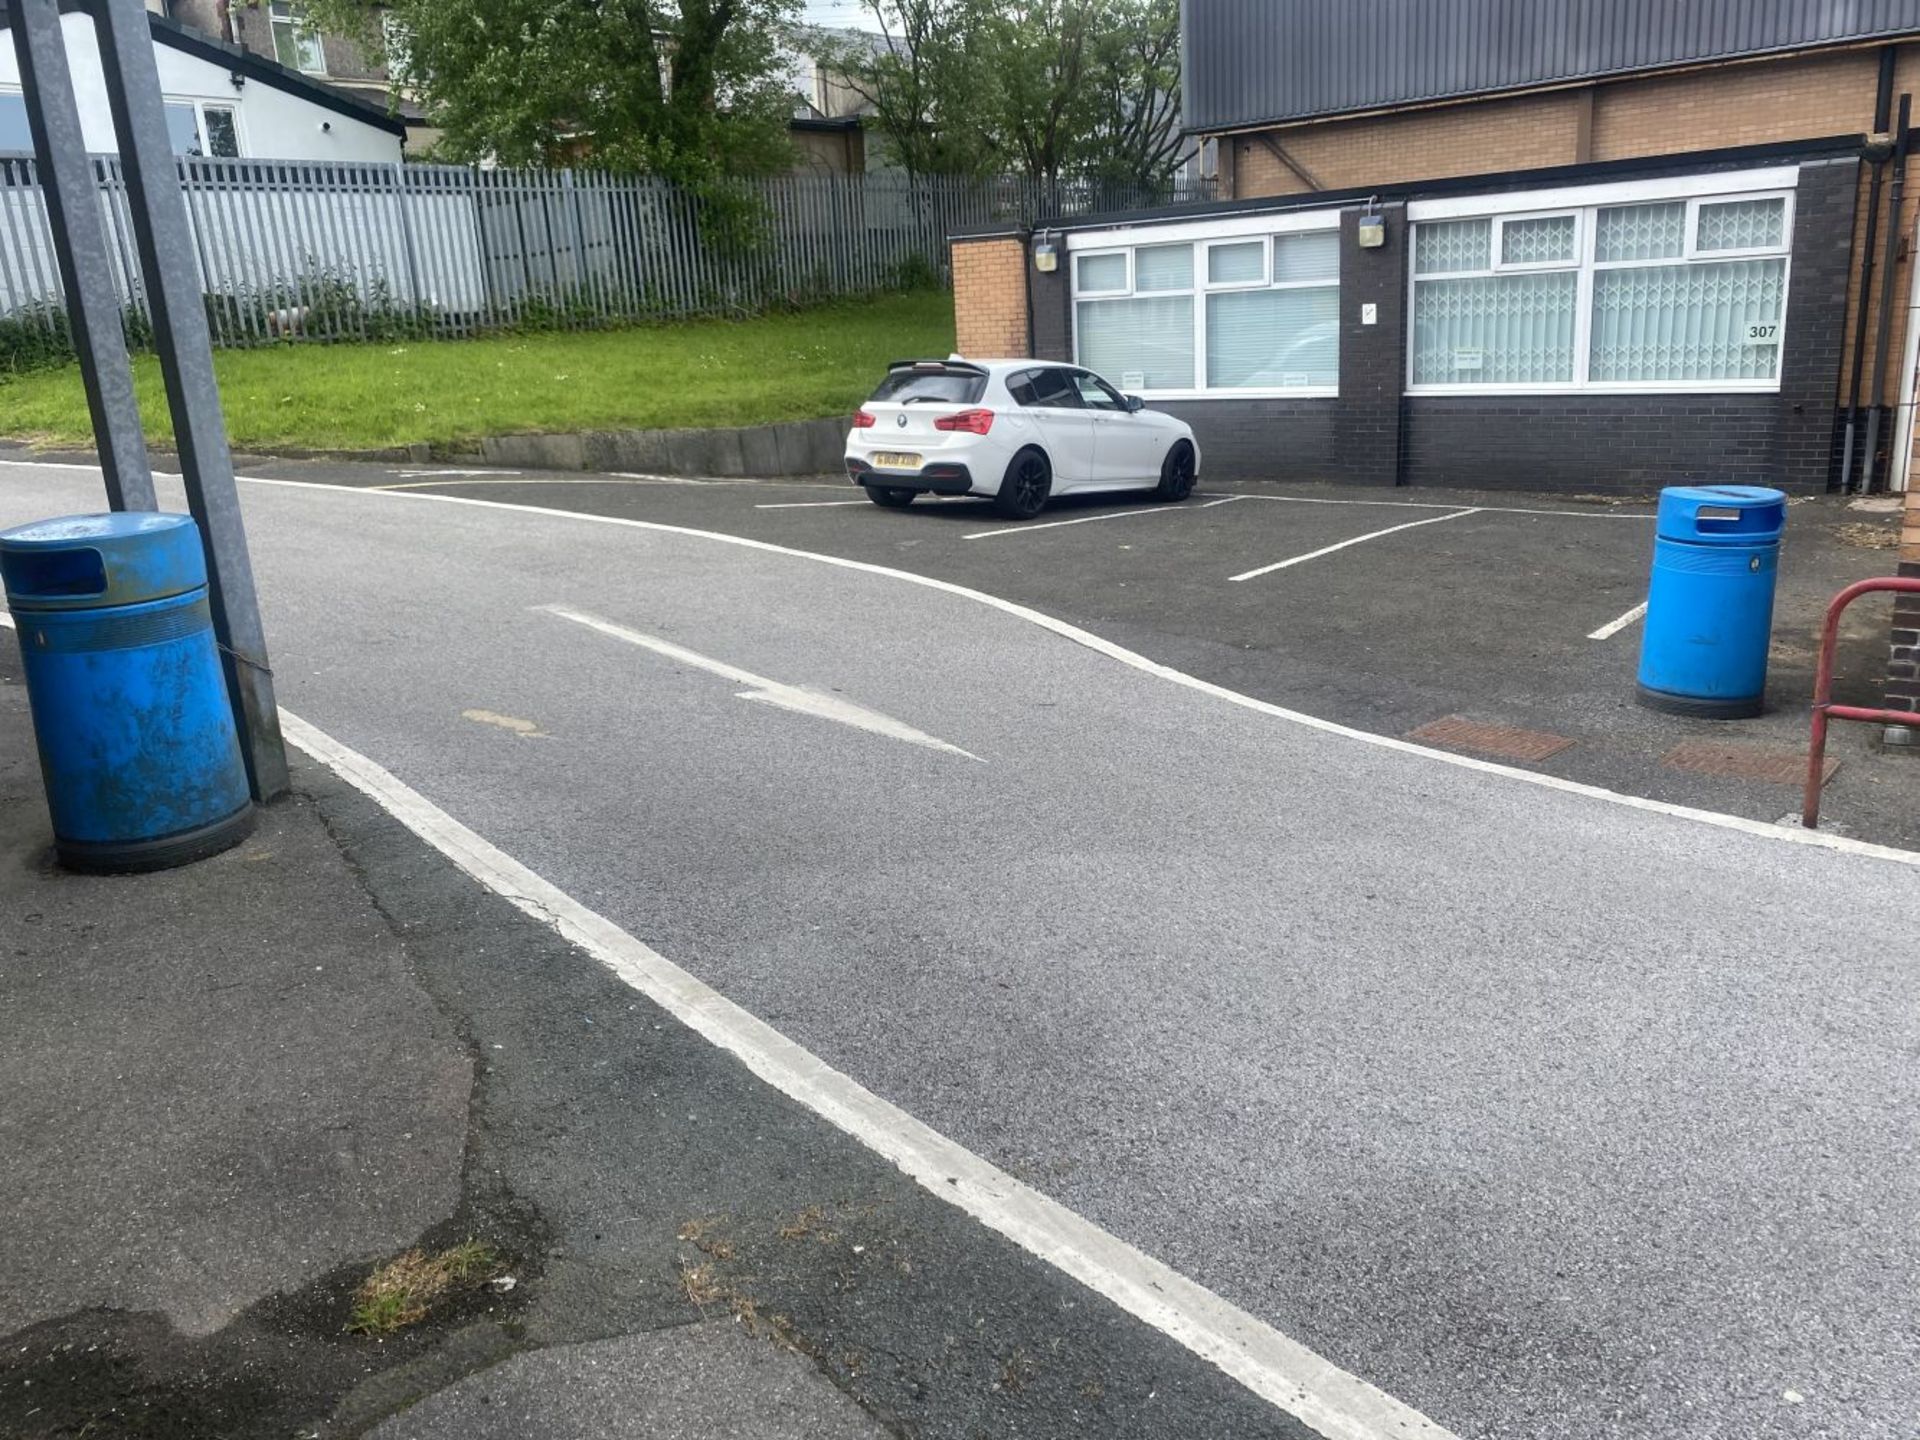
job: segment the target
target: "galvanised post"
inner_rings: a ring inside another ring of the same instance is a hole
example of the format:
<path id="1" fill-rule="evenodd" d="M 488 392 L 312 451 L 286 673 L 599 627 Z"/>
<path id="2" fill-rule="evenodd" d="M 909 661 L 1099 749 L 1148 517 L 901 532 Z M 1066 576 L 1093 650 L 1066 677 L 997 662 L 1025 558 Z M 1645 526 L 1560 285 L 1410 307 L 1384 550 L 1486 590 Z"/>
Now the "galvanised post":
<path id="1" fill-rule="evenodd" d="M 115 510 L 154 511 L 157 503 L 137 407 L 122 322 L 121 305 L 99 203 L 92 163 L 88 158 L 63 39 L 58 0 L 14 0 L 11 26 L 23 93 L 56 260 L 110 505 Z"/>
<path id="2" fill-rule="evenodd" d="M 289 789 L 288 770 L 234 473 L 212 361 L 211 339 L 195 259 L 194 241 L 169 136 L 147 13 L 140 0 L 90 0 L 110 108 L 117 133 L 137 249 L 153 319 L 154 335 L 191 512 L 200 527 L 206 553 L 212 616 L 254 798 L 266 802 Z M 55 0 L 39 0 L 50 12 Z"/>

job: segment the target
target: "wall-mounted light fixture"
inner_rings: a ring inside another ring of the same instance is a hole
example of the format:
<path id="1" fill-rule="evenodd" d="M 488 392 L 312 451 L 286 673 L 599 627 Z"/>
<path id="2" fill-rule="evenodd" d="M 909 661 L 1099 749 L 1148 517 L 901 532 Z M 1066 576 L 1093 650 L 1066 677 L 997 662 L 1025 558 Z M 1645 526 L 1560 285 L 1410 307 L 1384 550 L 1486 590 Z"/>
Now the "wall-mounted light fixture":
<path id="1" fill-rule="evenodd" d="M 238 71 L 232 71 L 229 75 L 229 81 L 233 88 L 238 91 L 243 89 L 246 83 L 246 77 Z"/>
<path id="2" fill-rule="evenodd" d="M 1363 249 L 1379 248 L 1385 245 L 1386 231 L 1384 216 L 1378 211 L 1377 196 L 1369 197 L 1366 209 L 1358 220 L 1357 229 L 1357 246 Z"/>
<path id="3" fill-rule="evenodd" d="M 1033 261 L 1035 270 L 1041 273 L 1053 273 L 1058 269 L 1059 257 L 1058 246 L 1052 237 L 1050 231 L 1043 231 L 1033 250 Z"/>

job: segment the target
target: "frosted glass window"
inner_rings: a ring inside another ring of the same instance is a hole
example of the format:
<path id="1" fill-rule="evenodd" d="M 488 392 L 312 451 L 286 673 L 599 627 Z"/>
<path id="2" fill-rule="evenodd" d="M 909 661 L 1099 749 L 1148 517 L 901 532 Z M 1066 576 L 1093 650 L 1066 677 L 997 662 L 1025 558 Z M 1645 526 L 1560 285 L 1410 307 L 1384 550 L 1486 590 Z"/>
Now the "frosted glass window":
<path id="1" fill-rule="evenodd" d="M 194 106 L 185 103 L 167 102 L 163 107 L 172 150 L 175 155 L 188 155 L 197 156 L 202 154 L 198 125 Z"/>
<path id="2" fill-rule="evenodd" d="M 1276 236 L 1273 242 L 1273 280 L 1275 284 L 1316 281 L 1334 282 L 1338 280 L 1340 245 L 1338 231 Z"/>
<path id="3" fill-rule="evenodd" d="M 1577 272 L 1536 272 L 1419 282 L 1415 291 L 1413 323 L 1413 379 L 1416 384 L 1526 384 L 1563 383 L 1573 380 Z"/>
<path id="4" fill-rule="evenodd" d="M 1208 295 L 1206 314 L 1208 388 L 1287 389 L 1338 385 L 1338 291 L 1334 287 L 1291 289 L 1259 289 Z"/>
<path id="5" fill-rule="evenodd" d="M 1077 357 L 1079 363 L 1128 389 L 1188 389 L 1194 386 L 1194 315 L 1191 295 L 1166 295 L 1112 300 L 1081 300 L 1077 306 Z"/>
<path id="6" fill-rule="evenodd" d="M 1191 289 L 1193 282 L 1193 254 L 1191 245 L 1169 245 L 1139 248 L 1135 253 L 1135 292 L 1153 292 Z"/>
<path id="7" fill-rule="evenodd" d="M 1571 264 L 1577 262 L 1576 245 L 1577 221 L 1572 214 L 1505 221 L 1501 230 L 1501 263 L 1507 265 Z"/>
<path id="8" fill-rule="evenodd" d="M 1776 378 L 1779 360 L 1781 320 L 1785 296 L 1785 259 L 1768 259 L 1600 270 L 1594 278 L 1590 379 L 1605 382 L 1695 382 Z"/>
<path id="9" fill-rule="evenodd" d="M 1684 252 L 1686 221 L 1686 203 L 1681 201 L 1601 208 L 1596 215 L 1595 258 L 1600 263 L 1651 260 L 1680 257 Z"/>
<path id="10" fill-rule="evenodd" d="M 1208 252 L 1207 278 L 1210 284 L 1265 284 L 1266 240 L 1211 246 Z"/>
<path id="11" fill-rule="evenodd" d="M 1127 288 L 1127 257 L 1122 253 L 1095 255 L 1083 255 L 1076 258 L 1077 288 L 1083 292 L 1124 292 Z"/>
<path id="12" fill-rule="evenodd" d="M 1784 246 L 1785 201 L 1782 197 L 1764 199 L 1702 203 L 1697 210 L 1696 250 L 1703 252 L 1779 248 Z"/>
<path id="13" fill-rule="evenodd" d="M 1490 219 L 1467 220 L 1420 223 L 1416 229 L 1415 271 L 1420 275 L 1491 269 L 1491 243 L 1492 223 Z"/>

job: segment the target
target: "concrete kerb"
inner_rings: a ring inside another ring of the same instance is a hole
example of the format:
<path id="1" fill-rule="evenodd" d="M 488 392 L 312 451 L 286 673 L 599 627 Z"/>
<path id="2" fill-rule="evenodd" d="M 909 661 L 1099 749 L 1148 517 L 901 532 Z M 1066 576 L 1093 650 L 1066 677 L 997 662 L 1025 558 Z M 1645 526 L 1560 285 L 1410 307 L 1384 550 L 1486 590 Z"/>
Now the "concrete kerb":
<path id="1" fill-rule="evenodd" d="M 624 471 L 733 478 L 815 475 L 840 469 L 847 422 L 837 418 L 736 428 L 607 431 L 582 433 L 486 437 L 480 441 L 476 458 L 487 464 L 530 469 Z"/>

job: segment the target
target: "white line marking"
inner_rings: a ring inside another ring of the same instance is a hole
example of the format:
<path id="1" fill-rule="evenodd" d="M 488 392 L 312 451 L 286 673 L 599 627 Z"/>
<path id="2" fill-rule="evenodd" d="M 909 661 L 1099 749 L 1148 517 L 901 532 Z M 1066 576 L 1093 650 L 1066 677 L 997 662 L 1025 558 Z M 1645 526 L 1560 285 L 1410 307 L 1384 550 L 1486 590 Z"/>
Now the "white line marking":
<path id="1" fill-rule="evenodd" d="M 1347 505 L 1438 510 L 1460 509 L 1456 503 L 1396 501 L 1315 497 L 1250 493 L 1243 493 L 1235 498 L 1286 503 L 1333 505 Z M 1653 512 L 1631 512 L 1621 513 L 1579 510 L 1556 510 L 1493 505 L 1482 505 L 1473 508 L 1485 513 L 1619 520 L 1651 520 L 1657 517 Z"/>
<path id="2" fill-rule="evenodd" d="M 825 719 L 875 734 L 974 760 L 981 758 L 882 713 L 823 692 L 774 681 L 655 636 L 648 635 L 612 621 L 562 605 L 550 604 L 537 609 L 750 688 L 741 692 L 737 698 L 765 703 L 791 712 Z"/>
<path id="3" fill-rule="evenodd" d="M 522 472 L 515 470 L 481 469 L 434 469 L 432 470 L 400 470 L 393 472 L 402 479 L 411 480 L 419 479 L 484 476 L 520 476 Z"/>
<path id="4" fill-rule="evenodd" d="M 1124 518 L 1177 513 L 1184 507 L 1164 505 L 1148 509 L 1106 513 L 1037 524 L 1027 524 L 982 532 L 974 532 L 962 536 L 963 541 L 1000 536 L 1026 534 L 1052 528 Z"/>
<path id="5" fill-rule="evenodd" d="M 758 509 L 810 508 L 823 508 L 864 505 L 871 504 L 867 499 L 820 502 L 794 502 L 756 503 L 753 508 Z"/>
<path id="6" fill-rule="evenodd" d="M 1590 633 L 1588 638 L 1592 640 L 1605 640 L 1642 618 L 1647 613 L 1648 603 L 1643 601 L 1620 616 Z"/>
<path id="7" fill-rule="evenodd" d="M 237 478 L 250 484 L 476 507 L 684 536 L 888 578 L 969 600 L 1054 633 L 1130 668 L 1247 710 L 1374 747 L 1392 750 L 1432 762 L 1780 843 L 1823 849 L 1920 868 L 1920 853 L 1794 825 L 1787 826 L 1616 791 L 1554 775 L 1447 751 L 1364 730 L 1274 704 L 1178 670 L 1034 608 L 959 584 L 887 566 L 694 527 L 427 492 L 385 492 L 327 483 L 244 475 Z M 97 474 L 98 466 L 67 466 Z"/>
<path id="8" fill-rule="evenodd" d="M 1422 1415 L 1324 1360 L 1255 1318 L 1012 1177 L 868 1090 L 483 839 L 380 766 L 283 709 L 281 726 L 288 741 L 368 796 L 474 879 L 583 950 L 621 979 L 768 1083 L 901 1169 L 918 1184 L 1193 1351 L 1329 1440 L 1453 1440 L 1449 1433 Z"/>
<path id="9" fill-rule="evenodd" d="M 1231 582 L 1240 582 L 1262 576 L 1312 560 L 1361 543 L 1403 531 L 1481 512 L 1474 507 L 1410 522 L 1361 535 L 1297 556 L 1229 577 Z"/>
<path id="10" fill-rule="evenodd" d="M 1231 495 L 1210 500 L 1195 508 L 1212 508 L 1246 498 L 1239 495 Z"/>

